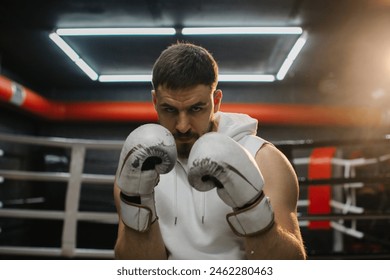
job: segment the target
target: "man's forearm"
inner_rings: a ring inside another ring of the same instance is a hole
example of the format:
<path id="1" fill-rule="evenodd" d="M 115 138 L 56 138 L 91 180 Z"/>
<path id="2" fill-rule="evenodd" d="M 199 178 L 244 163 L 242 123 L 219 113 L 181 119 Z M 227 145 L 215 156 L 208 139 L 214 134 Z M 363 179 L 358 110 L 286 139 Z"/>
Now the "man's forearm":
<path id="1" fill-rule="evenodd" d="M 306 255 L 304 247 L 301 240 L 296 236 L 290 232 L 284 230 L 275 223 L 270 230 L 262 234 L 256 236 L 250 237 L 245 237 L 245 245 L 247 257 L 249 259 L 277 259 L 281 260 L 286 259 L 306 259 Z"/>
<path id="2" fill-rule="evenodd" d="M 152 260 L 163 259 L 167 259 L 167 255 L 165 247 L 160 231 L 159 227 L 158 222 L 153 223 L 148 231 L 143 233 L 139 232 L 127 227 L 121 222 L 118 229 L 118 236 L 115 247 L 115 259 L 137 259 L 144 260 L 148 259 Z"/>

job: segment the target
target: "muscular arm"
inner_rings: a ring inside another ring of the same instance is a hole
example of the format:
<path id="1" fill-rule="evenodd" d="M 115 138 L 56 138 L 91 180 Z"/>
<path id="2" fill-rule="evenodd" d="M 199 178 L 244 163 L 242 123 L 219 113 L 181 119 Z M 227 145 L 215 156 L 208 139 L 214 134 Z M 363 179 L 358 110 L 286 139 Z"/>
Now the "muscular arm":
<path id="1" fill-rule="evenodd" d="M 260 149 L 257 154 L 255 159 L 263 175 L 265 184 L 263 190 L 265 195 L 269 197 L 274 211 L 274 224 L 270 230 L 253 237 L 245 237 L 246 250 L 248 259 L 305 259 L 306 255 L 300 231 L 296 214 L 296 208 L 299 190 L 296 175 L 291 165 L 282 153 L 275 147 L 267 144 Z"/>
<path id="2" fill-rule="evenodd" d="M 138 259 L 142 260 L 147 259 L 167 259 L 167 255 L 160 231 L 158 221 L 153 223 L 148 231 L 143 233 L 139 232 L 128 227 L 122 222 L 119 204 L 120 197 L 119 196 L 120 190 L 115 183 L 114 190 L 114 198 L 119 217 L 118 234 L 115 246 L 115 259 Z"/>

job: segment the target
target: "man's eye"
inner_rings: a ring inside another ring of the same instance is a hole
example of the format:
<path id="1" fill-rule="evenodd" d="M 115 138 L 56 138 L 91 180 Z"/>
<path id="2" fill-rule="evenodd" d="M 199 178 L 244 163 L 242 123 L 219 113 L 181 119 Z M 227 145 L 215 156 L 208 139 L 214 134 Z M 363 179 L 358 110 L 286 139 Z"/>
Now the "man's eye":
<path id="1" fill-rule="evenodd" d="M 191 108 L 191 111 L 194 112 L 198 112 L 202 110 L 202 107 L 196 106 L 195 106 Z"/>
<path id="2" fill-rule="evenodd" d="M 166 108 L 165 106 L 164 111 L 168 113 L 172 113 L 176 112 L 175 108 L 167 107 Z"/>

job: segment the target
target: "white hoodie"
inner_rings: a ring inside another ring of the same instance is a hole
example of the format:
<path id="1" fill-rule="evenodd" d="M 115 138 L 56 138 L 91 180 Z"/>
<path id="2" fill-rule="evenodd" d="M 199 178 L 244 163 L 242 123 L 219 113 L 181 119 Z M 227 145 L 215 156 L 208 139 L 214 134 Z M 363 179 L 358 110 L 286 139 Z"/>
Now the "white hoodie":
<path id="1" fill-rule="evenodd" d="M 215 189 L 207 192 L 200 192 L 190 186 L 187 179 L 187 162 L 178 159 L 176 166 L 170 173 L 160 176 L 160 181 L 155 190 L 156 208 L 163 240 L 169 253 L 169 259 L 244 259 L 245 255 L 243 245 L 243 239 L 234 234 L 226 221 L 226 215 L 233 210 L 218 197 Z M 266 141 L 256 136 L 257 128 L 257 120 L 243 114 L 217 112 L 216 117 L 218 124 L 218 132 L 229 136 L 242 145 L 254 156 Z"/>

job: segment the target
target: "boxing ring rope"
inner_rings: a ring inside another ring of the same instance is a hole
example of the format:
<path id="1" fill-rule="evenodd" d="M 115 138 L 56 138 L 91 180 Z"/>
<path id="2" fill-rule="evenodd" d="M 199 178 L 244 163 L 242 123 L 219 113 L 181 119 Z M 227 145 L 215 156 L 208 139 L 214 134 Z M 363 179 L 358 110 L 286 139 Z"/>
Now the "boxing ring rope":
<path id="1" fill-rule="evenodd" d="M 0 169 L 0 177 L 4 180 L 25 180 L 47 182 L 67 182 L 64 211 L 50 210 L 17 209 L 5 208 L 0 204 L 0 217 L 5 218 L 58 220 L 63 222 L 61 244 L 60 248 L 46 247 L 11 246 L 0 246 L 0 254 L 7 255 L 15 255 L 78 258 L 101 258 L 110 259 L 114 257 L 113 250 L 81 248 L 77 248 L 77 222 L 84 221 L 108 224 L 116 224 L 118 220 L 117 214 L 112 212 L 101 212 L 79 211 L 80 193 L 83 183 L 93 183 L 99 185 L 107 185 L 111 188 L 114 181 L 114 175 L 90 174 L 83 173 L 83 169 L 86 153 L 88 149 L 107 150 L 121 150 L 123 141 L 73 139 L 53 137 L 39 137 L 5 134 L 0 132 L 0 142 L 6 142 L 30 145 L 38 145 L 48 147 L 70 148 L 70 156 L 69 172 L 44 172 Z M 355 228 L 348 228 L 341 223 L 345 221 L 351 221 L 355 223 L 360 220 L 390 220 L 390 214 L 380 213 L 365 213 L 363 208 L 355 205 L 353 192 L 348 201 L 344 202 L 333 200 L 329 202 L 333 208 L 340 209 L 340 213 L 320 214 L 314 214 L 306 215 L 298 212 L 298 219 L 301 226 L 313 221 L 329 220 L 335 230 L 360 238 L 358 232 Z M 368 177 L 354 177 L 353 169 L 356 167 L 390 160 L 390 154 L 386 154 L 376 158 L 361 158 L 348 160 L 335 158 L 331 160 L 331 164 L 346 167 L 345 172 L 341 178 L 311 179 L 304 177 L 298 177 L 300 188 L 312 185 L 329 184 L 349 189 L 359 188 L 366 183 L 377 183 L 390 184 L 390 176 Z M 310 148 L 328 145 L 328 142 L 305 140 L 274 142 L 276 146 L 283 149 Z M 309 158 L 290 159 L 294 166 L 309 164 Z M 389 144 L 390 138 L 387 134 L 384 139 L 372 139 L 374 143 Z M 331 141 L 332 145 L 347 145 L 355 141 Z M 298 200 L 298 207 L 306 207 L 310 202 L 306 200 Z M 6 150 L 2 149 L 1 153 L 2 157 L 6 154 Z M 363 144 L 360 140 L 355 144 Z"/>
<path id="2" fill-rule="evenodd" d="M 113 150 L 119 150 L 124 142 L 120 141 L 70 139 L 50 137 L 44 137 L 20 136 L 5 134 L 0 134 L 0 141 L 23 144 L 67 148 L 71 149 L 71 158 L 69 172 L 40 172 L 5 170 L 0 170 L 0 177 L 5 179 L 58 182 L 67 182 L 67 189 L 65 201 L 65 211 L 33 210 L 10 209 L 0 208 L 0 217 L 11 218 L 20 218 L 39 219 L 60 220 L 64 220 L 62 235 L 61 248 L 24 247 L 14 246 L 0 246 L 0 254 L 32 255 L 39 256 L 55 256 L 93 258 L 113 258 L 113 250 L 85 249 L 76 247 L 77 221 L 84 221 L 115 224 L 118 222 L 117 213 L 112 213 L 79 211 L 80 193 L 82 183 L 108 184 L 112 186 L 114 179 L 114 175 L 87 174 L 82 174 L 86 150 L 88 149 Z"/>
<path id="3" fill-rule="evenodd" d="M 304 186 L 310 188 L 314 185 L 318 186 L 323 185 L 330 185 L 333 187 L 342 189 L 344 196 L 343 201 L 339 201 L 329 197 L 328 203 L 332 210 L 341 213 L 316 215 L 314 214 L 307 215 L 300 213 L 306 208 L 307 212 L 311 202 L 310 199 L 303 200 L 299 200 L 297 205 L 298 209 L 299 221 L 300 227 L 310 227 L 310 221 L 329 221 L 329 227 L 337 232 L 351 236 L 358 239 L 367 238 L 372 238 L 364 232 L 357 230 L 357 222 L 360 220 L 390 220 L 390 215 L 386 214 L 366 214 L 365 208 L 357 206 L 356 190 L 365 186 L 365 184 L 390 184 L 390 176 L 386 174 L 381 176 L 372 177 L 372 176 L 367 177 L 357 176 L 356 168 L 361 167 L 373 166 L 390 161 L 390 154 L 385 154 L 374 157 L 368 158 L 363 157 L 348 159 L 338 158 L 334 155 L 315 159 L 318 161 L 326 162 L 334 168 L 342 171 L 341 176 L 329 178 L 314 178 L 314 179 L 302 177 L 298 178 L 300 189 Z M 313 142 L 312 140 L 282 141 L 278 147 L 289 150 L 288 154 L 292 157 L 291 148 L 310 148 L 325 147 L 332 148 L 350 145 L 355 145 L 364 146 L 369 144 L 374 145 L 389 145 L 389 135 L 385 135 L 385 137 L 380 139 L 369 139 Z M 308 166 L 310 171 L 310 164 L 313 164 L 312 160 L 312 156 L 306 157 L 290 159 L 294 166 Z M 335 239 L 334 250 L 339 252 L 343 251 L 342 239 L 339 234 Z M 389 246 L 389 242 L 385 240 L 379 240 L 380 242 Z M 350 221 L 350 227 L 345 225 L 344 221 Z"/>

